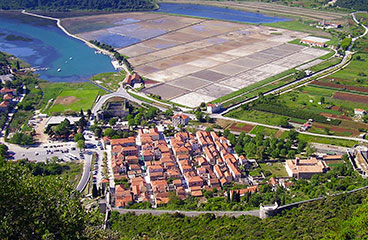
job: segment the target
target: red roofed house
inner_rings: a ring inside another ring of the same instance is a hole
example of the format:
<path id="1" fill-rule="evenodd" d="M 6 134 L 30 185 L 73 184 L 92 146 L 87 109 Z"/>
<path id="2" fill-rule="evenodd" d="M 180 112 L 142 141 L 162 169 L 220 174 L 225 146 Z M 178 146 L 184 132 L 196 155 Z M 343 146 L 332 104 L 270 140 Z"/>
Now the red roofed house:
<path id="1" fill-rule="evenodd" d="M 173 126 L 174 125 L 176 127 L 180 125 L 187 125 L 189 121 L 189 116 L 188 116 L 184 114 L 177 114 L 172 117 Z"/>
<path id="2" fill-rule="evenodd" d="M 128 86 L 135 87 L 133 86 L 137 83 L 142 83 L 142 79 L 140 77 L 137 73 L 135 73 L 131 75 L 126 75 L 125 80 L 124 78 L 123 85 L 125 86 L 130 85 Z"/>
<path id="3" fill-rule="evenodd" d="M 16 90 L 17 89 L 2 88 L 0 91 L 1 94 L 9 94 L 10 93 L 15 96 L 17 95 Z"/>
<path id="4" fill-rule="evenodd" d="M 222 105 L 220 104 L 208 104 L 207 107 L 207 112 L 211 114 L 213 113 L 217 113 L 217 112 L 221 111 L 222 107 Z"/>
<path id="5" fill-rule="evenodd" d="M 318 174 L 325 173 L 328 169 L 326 162 L 317 160 L 316 158 L 312 158 L 304 160 L 301 160 L 297 158 L 296 160 L 287 160 L 285 166 L 288 173 L 289 177 L 301 178 L 306 179 L 310 179 L 313 175 Z"/>
<path id="6" fill-rule="evenodd" d="M 10 103 L 11 102 L 5 101 L 4 101 L 0 103 L 0 112 L 6 111 L 7 110 Z"/>

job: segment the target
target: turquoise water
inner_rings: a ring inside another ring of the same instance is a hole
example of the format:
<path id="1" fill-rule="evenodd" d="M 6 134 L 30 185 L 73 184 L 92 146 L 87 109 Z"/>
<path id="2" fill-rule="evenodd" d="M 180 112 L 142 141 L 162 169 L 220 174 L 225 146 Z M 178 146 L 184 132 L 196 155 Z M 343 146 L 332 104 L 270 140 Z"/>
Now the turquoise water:
<path id="1" fill-rule="evenodd" d="M 177 14 L 197 17 L 201 17 L 229 21 L 234 21 L 248 23 L 270 23 L 284 21 L 289 21 L 290 19 L 271 16 L 255 13 L 238 10 L 223 8 L 212 6 L 199 5 L 193 4 L 164 3 L 160 3 L 159 6 L 160 8 L 156 11 L 159 12 Z"/>
<path id="2" fill-rule="evenodd" d="M 101 54 L 94 54 L 95 50 L 90 48 L 83 42 L 68 36 L 57 27 L 55 21 L 41 19 L 29 16 L 19 15 L 0 14 L 0 50 L 14 55 L 24 60 L 34 67 L 39 68 L 49 68 L 45 70 L 38 71 L 41 79 L 52 81 L 63 81 L 68 82 L 87 81 L 90 76 L 103 72 L 108 72 L 115 71 L 112 65 L 109 57 Z M 23 41 L 8 41 L 4 38 L 10 34 L 33 39 L 29 42 Z M 56 71 L 60 68 L 60 72 Z"/>

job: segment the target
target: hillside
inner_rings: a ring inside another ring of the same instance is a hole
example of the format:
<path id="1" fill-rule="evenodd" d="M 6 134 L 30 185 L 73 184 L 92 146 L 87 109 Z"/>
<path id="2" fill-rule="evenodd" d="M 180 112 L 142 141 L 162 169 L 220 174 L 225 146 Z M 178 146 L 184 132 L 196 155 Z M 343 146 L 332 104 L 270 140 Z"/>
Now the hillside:
<path id="1" fill-rule="evenodd" d="M 336 5 L 337 6 L 344 8 L 350 9 L 358 11 L 367 11 L 368 9 L 368 0 L 337 0 Z"/>
<path id="2" fill-rule="evenodd" d="M 116 10 L 125 11 L 150 10 L 155 8 L 155 0 L 73 0 L 69 1 L 57 0 L 11 0 L 13 1 L 5 0 L 0 0 L 0 9 L 7 10 L 19 9 L 44 10 L 62 11 L 73 10 L 111 10 L 118 11 Z"/>
<path id="3" fill-rule="evenodd" d="M 364 225 L 368 215 L 367 211 L 368 205 L 366 201 L 367 193 L 365 190 L 351 195 L 340 196 L 313 203 L 303 205 L 299 208 L 295 208 L 280 215 L 263 220 L 255 217 L 246 216 L 237 218 L 220 217 L 216 218 L 210 214 L 192 218 L 183 216 L 179 214 L 175 215 L 166 215 L 158 216 L 144 215 L 136 216 L 132 214 L 120 215 L 113 212 L 111 220 L 113 230 L 118 231 L 122 239 L 237 239 L 344 239 L 359 239 L 367 233 L 368 225 Z"/>

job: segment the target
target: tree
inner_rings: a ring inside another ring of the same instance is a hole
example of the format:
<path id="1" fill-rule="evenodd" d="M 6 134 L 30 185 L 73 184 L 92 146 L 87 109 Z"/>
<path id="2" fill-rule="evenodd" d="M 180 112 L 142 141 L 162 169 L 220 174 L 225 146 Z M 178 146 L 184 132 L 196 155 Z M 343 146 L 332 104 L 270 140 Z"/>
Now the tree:
<path id="1" fill-rule="evenodd" d="M 20 145 L 30 145 L 34 144 L 34 140 L 32 136 L 24 133 L 18 132 L 14 134 L 10 140 L 10 142 Z"/>
<path id="2" fill-rule="evenodd" d="M 265 148 L 262 146 L 258 146 L 260 147 L 257 147 L 256 153 L 257 159 L 262 160 L 264 159 L 265 152 Z"/>
<path id="3" fill-rule="evenodd" d="M 308 144 L 306 148 L 306 152 L 307 156 L 310 156 L 314 154 L 316 150 L 311 144 Z"/>
<path id="4" fill-rule="evenodd" d="M 80 140 L 85 140 L 84 135 L 81 133 L 79 133 L 75 135 L 74 138 L 74 142 L 78 142 Z"/>
<path id="5" fill-rule="evenodd" d="M 296 155 L 295 150 L 289 150 L 288 154 L 288 158 L 290 159 L 294 159 L 295 157 L 295 153 Z"/>
<path id="6" fill-rule="evenodd" d="M 0 222 L 1 224 L 0 239 L 77 239 L 85 234 L 87 216 L 86 215 L 80 201 L 79 194 L 65 179 L 33 176 L 26 168 L 14 163 L 6 163 L 6 166 L 0 168 L 0 180 L 1 184 L 0 191 L 0 197 L 1 201 L 0 208 Z"/>
<path id="7" fill-rule="evenodd" d="M 102 135 L 102 129 L 100 127 L 96 127 L 94 131 L 94 135 L 97 137 L 101 137 Z"/>
<path id="8" fill-rule="evenodd" d="M 289 127 L 289 125 L 288 118 L 286 117 L 280 117 L 279 122 L 278 120 L 278 125 L 282 127 Z"/>
<path id="9" fill-rule="evenodd" d="M 230 141 L 231 145 L 233 145 L 233 147 L 236 143 L 236 139 L 234 134 L 232 133 L 231 132 L 228 136 L 228 140 Z"/>
<path id="10" fill-rule="evenodd" d="M 204 117 L 204 113 L 201 111 L 196 111 L 195 113 L 196 119 L 200 122 L 204 122 L 205 121 Z"/>
<path id="11" fill-rule="evenodd" d="M 108 128 L 104 130 L 104 136 L 111 137 L 115 134 L 115 132 L 112 128 Z"/>
<path id="12" fill-rule="evenodd" d="M 298 135 L 298 134 L 299 133 L 294 130 L 290 130 L 288 134 L 288 138 L 291 140 L 293 140 L 293 141 L 297 139 Z"/>
<path id="13" fill-rule="evenodd" d="M 242 154 L 243 152 L 243 150 L 242 145 L 238 144 L 237 144 L 234 149 L 237 154 Z"/>
<path id="14" fill-rule="evenodd" d="M 116 118 L 110 118 L 109 123 L 110 126 L 114 126 L 116 124 L 117 120 Z"/>
<path id="15" fill-rule="evenodd" d="M 230 133 L 230 130 L 229 129 L 225 129 L 223 132 L 224 137 L 226 137 L 227 138 Z"/>
<path id="16" fill-rule="evenodd" d="M 77 142 L 77 146 L 80 150 L 84 149 L 85 143 L 85 141 L 81 139 Z"/>
<path id="17" fill-rule="evenodd" d="M 277 158 L 279 157 L 280 152 L 276 147 L 271 153 L 272 158 L 276 159 Z"/>
<path id="18" fill-rule="evenodd" d="M 173 116 L 174 113 L 172 109 L 167 109 L 164 114 L 167 118 Z"/>

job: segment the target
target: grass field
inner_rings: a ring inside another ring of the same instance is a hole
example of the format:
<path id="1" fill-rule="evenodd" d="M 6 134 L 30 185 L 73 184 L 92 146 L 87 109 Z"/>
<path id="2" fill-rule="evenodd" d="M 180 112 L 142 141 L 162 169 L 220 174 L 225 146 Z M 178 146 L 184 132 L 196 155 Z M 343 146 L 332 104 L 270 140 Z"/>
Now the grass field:
<path id="1" fill-rule="evenodd" d="M 228 117 L 236 118 L 237 119 L 249 121 L 266 124 L 273 125 L 278 125 L 282 116 L 275 114 L 266 112 L 256 111 L 258 110 L 245 111 L 240 108 L 239 108 L 225 115 Z"/>
<path id="2" fill-rule="evenodd" d="M 288 175 L 285 168 L 283 163 L 261 163 L 259 164 L 261 168 L 264 173 L 266 172 L 270 172 L 274 177 L 287 177 Z"/>
<path id="3" fill-rule="evenodd" d="M 326 144 L 333 145 L 341 146 L 346 147 L 352 147 L 358 143 L 359 142 L 355 141 L 340 139 L 336 139 L 325 137 L 320 137 L 303 134 L 299 134 L 298 137 L 299 140 L 302 141 L 309 143 L 310 142 Z"/>
<path id="4" fill-rule="evenodd" d="M 97 96 L 105 94 L 105 91 L 101 89 L 90 83 L 52 83 L 47 82 L 39 84 L 44 93 L 44 95 L 41 110 L 43 113 L 52 114 L 68 112 L 78 112 L 82 109 L 85 111 L 91 108 Z M 53 98 L 53 104 L 47 103 Z"/>
<path id="5" fill-rule="evenodd" d="M 353 59 L 349 65 L 345 68 L 329 76 L 329 79 L 333 78 L 343 84 L 354 85 L 364 86 L 368 86 L 368 54 L 364 53 L 357 53 L 359 54 L 355 54 Z"/>
<path id="6" fill-rule="evenodd" d="M 278 96 L 276 100 L 274 100 L 277 104 L 285 106 L 292 110 L 294 109 L 306 111 L 315 114 L 319 114 L 324 116 L 327 118 L 335 118 L 341 121 L 340 125 L 335 125 L 327 123 L 322 124 L 321 122 L 315 123 L 316 127 L 312 127 L 309 131 L 313 133 L 343 136 L 358 136 L 359 134 L 358 128 L 368 130 L 368 125 L 363 123 L 354 121 L 354 108 L 367 108 L 366 104 L 362 103 L 343 100 L 333 98 L 334 94 L 341 91 L 334 89 L 330 89 L 313 85 L 309 85 L 297 89 L 288 93 Z M 254 122 L 278 126 L 283 116 L 265 111 L 255 110 L 243 110 L 242 108 L 238 108 L 226 115 L 229 117 Z M 289 117 L 288 120 L 295 123 L 303 124 L 307 120 L 303 120 Z M 256 134 L 258 132 L 267 131 L 261 127 L 257 126 L 250 133 Z M 270 135 L 275 135 L 277 131 L 270 133 Z M 330 131 L 325 131 L 327 127 Z"/>
<path id="7" fill-rule="evenodd" d="M 303 21 L 293 20 L 294 21 L 289 21 L 270 23 L 264 24 L 264 25 L 277 28 L 282 28 L 294 31 L 311 33 L 312 34 L 316 36 L 323 37 L 330 37 L 332 36 L 328 33 L 322 30 L 309 25 L 312 22 L 307 21 Z"/>
<path id="8" fill-rule="evenodd" d="M 256 134 L 261 133 L 266 136 L 275 136 L 275 134 L 279 131 L 276 129 L 270 128 L 262 126 L 257 125 L 257 126 L 253 128 L 251 132 L 248 133 L 252 134 Z"/>
<path id="9" fill-rule="evenodd" d="M 341 62 L 342 58 L 338 58 L 334 57 L 332 58 L 327 60 L 321 63 L 311 67 L 310 70 L 314 72 L 316 72 L 320 71 L 337 64 Z"/>
<path id="10" fill-rule="evenodd" d="M 126 73 L 125 71 L 120 71 L 122 72 L 117 72 L 101 73 L 94 76 L 90 78 L 90 80 L 110 90 L 115 91 L 119 88 L 120 85 L 119 84 L 125 79 Z"/>

